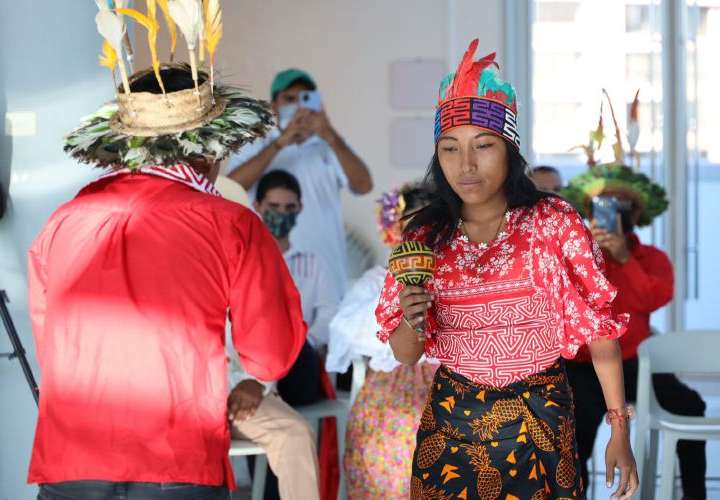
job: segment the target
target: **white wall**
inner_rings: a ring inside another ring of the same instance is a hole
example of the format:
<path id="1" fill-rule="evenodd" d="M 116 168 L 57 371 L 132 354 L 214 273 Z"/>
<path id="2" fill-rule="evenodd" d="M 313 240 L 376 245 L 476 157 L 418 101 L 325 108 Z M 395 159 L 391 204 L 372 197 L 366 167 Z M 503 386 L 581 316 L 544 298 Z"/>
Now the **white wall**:
<path id="1" fill-rule="evenodd" d="M 0 179 L 4 189 L 11 179 L 9 209 L 0 223 L 0 288 L 7 290 L 11 300 L 10 311 L 38 378 L 26 306 L 25 254 L 28 246 L 47 217 L 58 205 L 68 199 L 93 175 L 88 167 L 80 166 L 63 155 L 61 137 L 78 124 L 78 118 L 91 111 L 111 95 L 110 76 L 96 64 L 100 44 L 94 29 L 94 2 L 61 2 L 44 0 L 32 2 L 3 2 L 0 18 L 0 151 Z M 22 500 L 35 498 L 37 488 L 25 484 L 37 410 L 18 363 L 2 358 L 0 364 L 0 500 Z M 31 111 L 37 113 L 37 136 L 12 138 L 4 136 L 4 111 Z M 10 345 L 0 326 L 0 352 L 10 351 Z"/>
<path id="2" fill-rule="evenodd" d="M 482 52 L 501 48 L 501 2 L 497 0 L 336 0 L 242 0 L 225 0 L 225 37 L 218 54 L 218 65 L 227 81 L 246 86 L 254 95 L 268 97 L 270 80 L 278 70 L 291 66 L 306 67 L 318 80 L 332 121 L 370 167 L 377 187 L 370 196 L 344 198 L 347 223 L 359 229 L 380 255 L 384 254 L 375 231 L 374 201 L 383 190 L 423 175 L 423 164 L 414 169 L 398 169 L 390 165 L 389 127 L 393 115 L 389 102 L 389 64 L 396 59 L 420 57 L 447 58 L 451 48 L 454 66 L 470 38 L 480 36 Z M 34 367 L 34 353 L 26 306 L 25 254 L 30 243 L 49 214 L 95 174 L 65 157 L 62 151 L 61 136 L 77 125 L 79 118 L 112 96 L 109 74 L 96 63 L 100 40 L 94 29 L 94 2 L 40 0 L 33 2 L 4 2 L 0 22 L 0 111 L 36 111 L 39 134 L 31 138 L 7 138 L 0 134 L 0 179 L 5 187 L 10 178 L 10 208 L 0 223 L 0 287 L 7 289 L 12 302 L 10 309 Z M 17 362 L 0 359 L 0 500 L 34 499 L 36 488 L 24 485 L 37 412 Z M 0 353 L 10 350 L 4 332 L 0 332 Z M 142 59 L 143 48 L 138 46 L 138 59 Z"/>
<path id="3" fill-rule="evenodd" d="M 245 0 L 224 3 L 225 34 L 219 48 L 216 63 L 225 81 L 244 86 L 256 97 L 269 98 L 269 84 L 277 72 L 288 67 L 302 67 L 316 78 L 331 120 L 347 141 L 368 164 L 375 182 L 375 189 L 370 195 L 356 197 L 348 194 L 344 197 L 345 219 L 349 225 L 360 230 L 366 241 L 373 244 L 378 257 L 386 255 L 376 233 L 374 201 L 383 191 L 423 175 L 426 165 L 419 165 L 415 168 L 399 168 L 391 165 L 389 135 L 391 121 L 396 115 L 390 107 L 389 67 L 394 60 L 421 57 L 447 60 L 450 49 L 454 60 L 447 66 L 453 69 L 471 39 L 479 36 L 481 55 L 494 50 L 501 51 L 502 33 L 501 4 L 500 0 L 309 0 L 297 1 L 265 0 Z M 138 59 L 147 61 L 147 50 L 138 46 Z M 178 50 L 180 58 L 186 58 L 185 48 Z M 432 130 L 428 130 L 427 141 L 432 141 Z M 166 39 L 161 35 L 161 47 Z"/>

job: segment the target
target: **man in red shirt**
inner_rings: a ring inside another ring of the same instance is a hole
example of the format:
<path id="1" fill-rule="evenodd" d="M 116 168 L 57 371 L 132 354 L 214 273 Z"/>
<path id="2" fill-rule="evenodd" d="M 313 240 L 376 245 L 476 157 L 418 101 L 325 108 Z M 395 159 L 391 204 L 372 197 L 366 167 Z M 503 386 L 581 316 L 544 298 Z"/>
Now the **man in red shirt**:
<path id="1" fill-rule="evenodd" d="M 277 380 L 289 371 L 307 337 L 299 295 L 275 241 L 256 214 L 219 196 L 213 185 L 221 160 L 234 149 L 268 131 L 270 112 L 265 104 L 218 85 L 211 91 L 207 75 L 200 72 L 197 92 L 191 71 L 183 66 L 164 66 L 158 76 L 170 91 L 165 96 L 152 71 L 141 72 L 130 78 L 129 92 L 122 92 L 117 107 L 105 107 L 67 137 L 65 149 L 78 159 L 111 168 L 109 174 L 90 184 L 52 215 L 29 251 L 30 312 L 41 372 L 39 415 L 28 480 L 40 484 L 40 499 L 228 499 L 234 482 L 228 456 L 230 441 L 229 421 L 257 418 L 248 406 L 250 389 L 236 388 L 229 397 L 224 323 L 231 318 L 233 345 L 248 373 L 261 381 Z M 315 498 L 318 492 L 297 491 L 295 498 Z M 308 474 L 314 474 L 312 445 Z"/>
<path id="2" fill-rule="evenodd" d="M 650 221 L 640 203 L 640 196 L 631 191 L 629 182 L 625 188 L 606 189 L 598 195 L 615 197 L 618 201 L 618 230 L 613 232 L 597 226 L 597 221 L 593 219 L 592 232 L 606 259 L 606 277 L 619 291 L 613 303 L 614 314 L 629 313 L 630 320 L 626 334 L 619 339 L 624 361 L 623 366 L 626 398 L 631 401 L 636 399 L 638 366 L 637 349 L 640 343 L 650 335 L 650 314 L 672 301 L 673 294 L 673 271 L 671 263 L 665 253 L 656 247 L 641 243 L 633 230 L 641 218 Z M 587 460 L 591 457 L 597 430 L 606 411 L 601 389 L 586 349 L 581 349 L 574 361 L 567 363 L 568 378 L 573 390 L 576 416 L 576 434 L 584 484 L 588 484 Z M 673 374 L 656 374 L 652 379 L 659 403 L 670 412 L 690 416 L 702 416 L 706 406 L 699 394 L 688 387 Z M 686 499 L 705 499 L 705 443 L 701 441 L 680 441 L 677 448 L 680 464 L 683 491 Z M 610 166 L 608 178 L 613 176 L 612 171 L 628 167 Z M 620 170 L 620 175 L 640 175 Z M 598 172 L 606 167 L 600 166 Z"/>

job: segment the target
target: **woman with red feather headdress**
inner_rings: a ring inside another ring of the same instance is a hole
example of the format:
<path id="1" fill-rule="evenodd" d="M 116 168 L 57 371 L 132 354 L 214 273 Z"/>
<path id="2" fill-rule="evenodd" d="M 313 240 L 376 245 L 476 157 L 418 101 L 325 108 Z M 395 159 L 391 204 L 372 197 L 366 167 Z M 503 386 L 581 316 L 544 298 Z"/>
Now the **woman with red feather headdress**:
<path id="1" fill-rule="evenodd" d="M 377 310 L 380 339 L 389 342 L 398 361 L 413 365 L 424 355 L 440 361 L 420 423 L 411 479 L 412 498 L 512 499 L 581 498 L 583 493 L 576 450 L 572 399 L 562 358 L 571 359 L 582 345 L 588 344 L 607 405 L 612 434 L 606 455 L 609 484 L 617 467 L 621 472 L 615 497 L 628 498 L 637 490 L 638 480 L 628 432 L 629 409 L 625 404 L 620 350 L 616 339 L 626 331 L 627 316 L 614 317 L 611 307 L 616 291 L 603 275 L 602 256 L 574 207 L 559 198 L 537 190 L 526 174 L 527 164 L 519 152 L 519 137 L 516 127 L 517 100 L 512 86 L 498 77 L 493 54 L 473 62 L 478 40 L 473 41 L 455 73 L 442 80 L 435 123 L 435 153 L 429 169 L 430 203 L 413 217 L 404 233 L 404 239 L 421 242 L 434 249 L 436 270 L 425 288 L 402 285 L 388 273 Z"/>

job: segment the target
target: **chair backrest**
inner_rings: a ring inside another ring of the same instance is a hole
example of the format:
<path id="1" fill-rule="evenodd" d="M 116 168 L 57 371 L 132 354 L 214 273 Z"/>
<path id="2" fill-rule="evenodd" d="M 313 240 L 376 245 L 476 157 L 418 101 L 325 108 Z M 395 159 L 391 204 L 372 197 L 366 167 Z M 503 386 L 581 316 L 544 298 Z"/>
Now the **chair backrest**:
<path id="1" fill-rule="evenodd" d="M 720 331 L 689 331 L 670 333 L 651 337 L 642 342 L 638 349 L 638 357 L 649 364 L 650 373 L 681 373 L 704 374 L 720 374 Z"/>
<path id="2" fill-rule="evenodd" d="M 664 334 L 650 337 L 641 343 L 638 349 L 639 366 L 637 388 L 637 409 L 638 425 L 645 428 L 652 416 L 663 411 L 657 400 L 651 378 L 652 373 L 697 374 L 720 374 L 720 331 L 691 331 Z"/>

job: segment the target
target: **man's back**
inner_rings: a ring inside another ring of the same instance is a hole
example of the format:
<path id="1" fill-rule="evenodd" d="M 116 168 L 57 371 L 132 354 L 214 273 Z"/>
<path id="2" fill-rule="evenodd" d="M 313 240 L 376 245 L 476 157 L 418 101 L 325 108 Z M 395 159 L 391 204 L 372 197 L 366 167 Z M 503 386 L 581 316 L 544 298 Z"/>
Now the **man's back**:
<path id="1" fill-rule="evenodd" d="M 84 479 L 211 484 L 232 483 L 227 460 L 229 432 L 226 420 L 227 383 L 224 329 L 228 307 L 233 317 L 233 340 L 247 370 L 260 379 L 276 379 L 288 371 L 305 338 L 298 296 L 275 243 L 255 215 L 233 203 L 192 189 L 180 183 L 148 175 L 122 175 L 94 182 L 53 215 L 31 250 L 29 275 L 33 326 L 42 373 L 40 414 L 29 480 L 36 483 Z"/>

